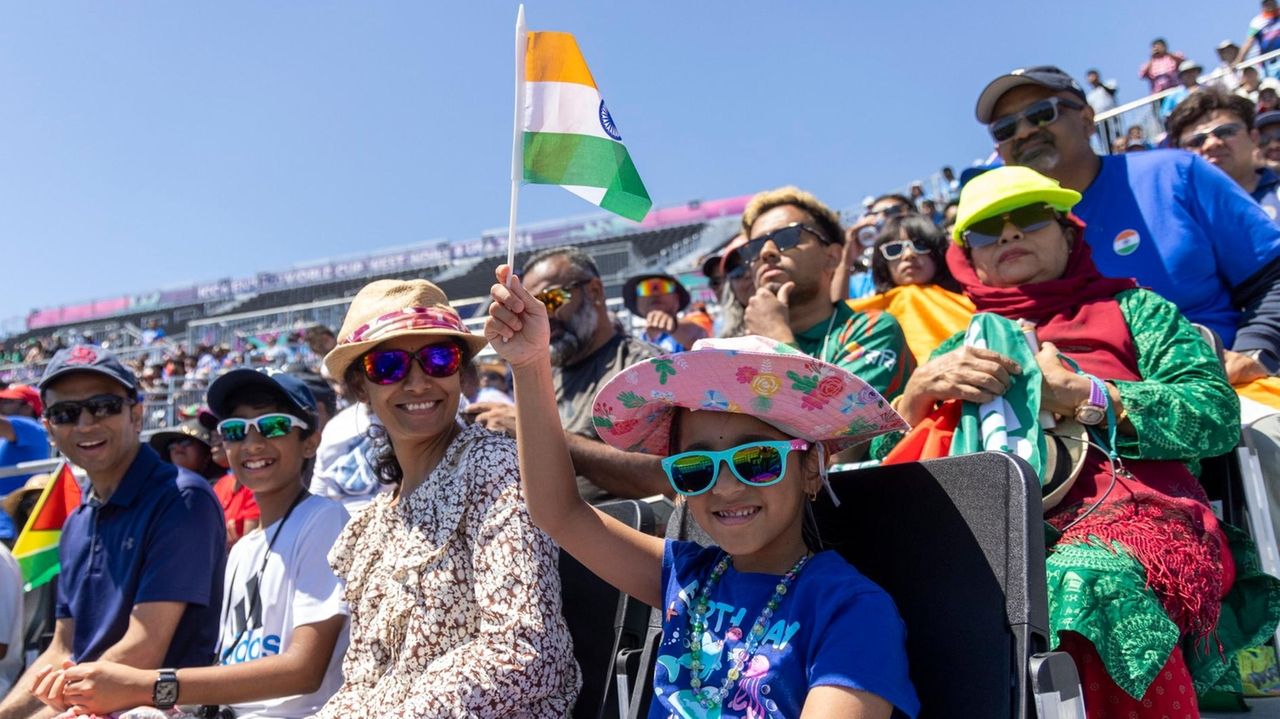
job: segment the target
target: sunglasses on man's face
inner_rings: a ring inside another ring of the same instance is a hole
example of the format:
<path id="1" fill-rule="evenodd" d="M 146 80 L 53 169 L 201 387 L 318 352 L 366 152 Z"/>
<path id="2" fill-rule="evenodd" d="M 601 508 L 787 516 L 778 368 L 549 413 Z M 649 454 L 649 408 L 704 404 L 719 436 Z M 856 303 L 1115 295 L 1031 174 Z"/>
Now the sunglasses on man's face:
<path id="1" fill-rule="evenodd" d="M 790 452 L 807 450 L 809 445 L 805 440 L 789 440 L 763 441 L 748 443 L 720 451 L 700 450 L 681 453 L 664 458 L 661 464 L 672 486 L 676 492 L 686 496 L 695 496 L 706 492 L 714 486 L 718 479 L 721 464 L 727 462 L 731 472 L 738 480 L 747 485 L 757 487 L 767 487 L 780 481 L 786 472 L 787 457 Z"/>
<path id="2" fill-rule="evenodd" d="M 58 402 L 45 409 L 44 416 L 51 425 L 68 425 L 75 424 L 80 418 L 82 411 L 86 410 L 96 419 L 100 419 L 121 414 L 126 404 L 133 404 L 132 401 L 117 395 L 104 394 L 94 396 L 84 400 Z"/>
<path id="3" fill-rule="evenodd" d="M 887 242 L 880 246 L 879 251 L 885 259 L 891 261 L 899 259 L 905 252 L 909 246 L 915 255 L 926 255 L 930 253 L 931 249 L 929 244 L 921 240 L 897 240 Z"/>
<path id="4" fill-rule="evenodd" d="M 427 375 L 434 378 L 448 377 L 456 373 L 460 367 L 462 356 L 462 349 L 452 341 L 446 343 L 427 345 L 413 352 L 399 349 L 375 350 L 368 353 L 364 356 L 362 364 L 366 377 L 371 381 L 380 385 L 390 385 L 401 381 L 407 376 L 415 359 Z"/>
<path id="5" fill-rule="evenodd" d="M 1276 142 L 1280 142 L 1280 131 L 1276 131 L 1259 135 L 1258 143 L 1259 147 L 1265 147 Z"/>
<path id="6" fill-rule="evenodd" d="M 302 419 L 286 413 L 271 413 L 252 418 L 230 418 L 220 421 L 216 428 L 219 435 L 225 444 L 246 441 L 250 427 L 254 427 L 262 438 L 269 439 L 284 437 L 290 434 L 293 428 L 306 429 L 310 426 Z"/>
<path id="7" fill-rule="evenodd" d="M 817 229 L 802 223 L 791 223 L 791 224 L 752 239 L 737 250 L 744 263 L 754 262 L 760 255 L 766 243 L 772 241 L 780 252 L 786 252 L 798 246 L 801 241 L 804 232 L 808 232 L 824 244 L 828 244 L 823 236 Z"/>
<path id="8" fill-rule="evenodd" d="M 1012 139 L 1017 133 L 1019 122 L 1024 120 L 1034 127 L 1045 127 L 1057 121 L 1061 115 L 1061 108 L 1078 111 L 1084 109 L 1082 104 L 1056 96 L 1032 103 L 1019 112 L 998 118 L 988 125 L 989 132 L 996 143 L 1003 143 Z"/>
<path id="9" fill-rule="evenodd" d="M 1203 132 L 1199 132 L 1179 140 L 1179 146 L 1188 149 L 1200 149 L 1207 141 L 1210 135 L 1222 141 L 1228 140 L 1241 132 L 1244 128 L 1244 124 L 1232 122 L 1219 125 Z"/>
<path id="10" fill-rule="evenodd" d="M 573 299 L 573 290 L 587 283 L 590 279 L 582 279 L 560 287 L 547 289 L 535 294 L 534 298 L 543 303 L 549 314 L 554 313 Z"/>
<path id="11" fill-rule="evenodd" d="M 1044 228 L 1051 224 L 1057 217 L 1056 211 L 1047 205 L 1032 205 L 1019 208 L 1004 214 L 979 221 L 969 226 L 963 234 L 964 243 L 971 248 L 980 248 L 996 243 L 1002 236 L 1006 223 L 1011 223 L 1023 234 L 1034 232 Z"/>

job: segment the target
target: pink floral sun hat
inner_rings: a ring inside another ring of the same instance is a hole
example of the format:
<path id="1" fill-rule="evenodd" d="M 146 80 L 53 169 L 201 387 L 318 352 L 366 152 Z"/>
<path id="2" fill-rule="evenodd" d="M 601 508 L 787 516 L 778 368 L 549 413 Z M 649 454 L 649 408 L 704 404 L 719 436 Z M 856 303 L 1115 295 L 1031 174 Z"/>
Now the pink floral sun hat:
<path id="1" fill-rule="evenodd" d="M 593 422 L 599 436 L 609 444 L 622 450 L 668 455 L 671 418 L 676 408 L 750 414 L 791 436 L 824 444 L 833 453 L 888 432 L 908 430 L 909 426 L 876 390 L 851 372 L 801 353 L 788 345 L 760 336 L 748 336 L 729 339 L 706 339 L 696 342 L 691 351 L 665 355 L 632 365 L 615 376 L 597 393 L 593 406 Z"/>

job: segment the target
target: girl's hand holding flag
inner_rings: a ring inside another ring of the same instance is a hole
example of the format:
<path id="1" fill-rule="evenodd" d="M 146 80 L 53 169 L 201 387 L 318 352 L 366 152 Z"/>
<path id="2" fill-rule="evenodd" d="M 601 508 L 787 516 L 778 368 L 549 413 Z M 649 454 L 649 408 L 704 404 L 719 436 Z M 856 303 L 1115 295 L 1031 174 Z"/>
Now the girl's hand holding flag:
<path id="1" fill-rule="evenodd" d="M 497 282 L 491 289 L 492 303 L 489 310 L 490 317 L 486 323 L 484 333 L 500 357 L 509 363 L 513 368 L 541 362 L 549 364 L 550 332 L 548 315 L 545 305 L 526 290 L 519 279 L 513 275 L 509 264 L 498 265 L 495 273 Z"/>

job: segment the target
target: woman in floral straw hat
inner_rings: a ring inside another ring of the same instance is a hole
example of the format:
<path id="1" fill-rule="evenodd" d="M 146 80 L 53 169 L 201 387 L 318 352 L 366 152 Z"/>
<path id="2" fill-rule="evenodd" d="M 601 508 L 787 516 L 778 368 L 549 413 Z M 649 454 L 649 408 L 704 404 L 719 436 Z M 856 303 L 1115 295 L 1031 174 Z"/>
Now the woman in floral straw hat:
<path id="1" fill-rule="evenodd" d="M 570 713 L 581 680 L 562 613 L 555 546 L 531 522 L 520 494 L 514 441 L 476 426 L 464 426 L 455 418 L 461 392 L 458 369 L 487 343 L 467 330 L 441 290 L 430 282 L 380 280 L 365 286 L 353 300 L 333 350 L 324 358 L 329 375 L 341 378 L 381 422 L 373 427 L 379 479 L 395 486 L 352 519 L 330 553 L 330 562 L 344 580 L 350 609 L 350 643 L 343 665 L 344 684 L 317 715 L 322 719 L 357 717 L 565 717 Z"/>
<path id="2" fill-rule="evenodd" d="M 548 352 L 549 328 L 545 309 L 503 265 L 498 271 L 486 334 L 499 354 L 512 365 L 518 393 L 517 414 L 520 470 L 531 517 L 568 552 L 613 586 L 665 612 L 650 717 L 889 717 L 895 709 L 913 717 L 920 707 L 908 676 L 903 624 L 890 597 L 833 551 L 822 551 L 807 507 L 822 486 L 825 455 L 905 425 L 879 394 L 853 374 L 762 337 L 699 341 L 692 351 L 655 358 L 625 369 L 598 392 L 593 420 L 605 442 L 622 449 L 666 456 L 662 464 L 671 485 L 718 546 L 663 540 L 626 527 L 579 499 L 573 466 L 558 423 Z"/>

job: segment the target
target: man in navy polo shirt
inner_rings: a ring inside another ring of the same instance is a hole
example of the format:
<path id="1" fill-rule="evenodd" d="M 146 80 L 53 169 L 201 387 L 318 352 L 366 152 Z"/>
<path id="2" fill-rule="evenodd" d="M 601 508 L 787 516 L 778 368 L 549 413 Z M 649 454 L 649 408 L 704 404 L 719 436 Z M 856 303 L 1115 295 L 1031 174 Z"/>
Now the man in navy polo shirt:
<path id="1" fill-rule="evenodd" d="M 143 412 L 138 398 L 136 378 L 111 353 L 94 345 L 76 345 L 57 352 L 38 385 L 45 404 L 45 420 L 57 448 L 88 474 L 90 484 L 81 503 L 64 525 L 59 551 L 62 570 L 57 583 L 57 621 L 53 641 L 0 705 L 0 719 L 52 716 L 64 706 L 45 707 L 27 691 L 33 684 L 44 685 L 39 693 L 48 695 L 62 661 L 110 660 L 142 668 L 198 666 L 213 663 L 225 563 L 225 529 L 219 504 L 205 479 L 161 461 L 155 451 L 139 441 Z"/>
<path id="2" fill-rule="evenodd" d="M 1077 83 L 1055 66 L 1040 66 L 1011 72 L 988 83 L 977 102 L 976 119 L 987 125 L 1004 163 L 1029 167 L 1084 195 L 1073 211 L 1088 225 L 1084 234 L 1100 272 L 1112 277 L 1131 277 L 1173 302 L 1189 320 L 1213 328 L 1232 351 L 1226 352 L 1226 371 L 1234 385 L 1276 373 L 1280 366 L 1280 229 L 1255 201 L 1227 175 L 1198 156 L 1174 149 L 1098 157 L 1088 143 L 1094 131 L 1094 115 Z"/>

